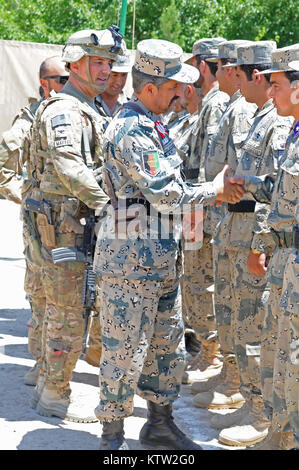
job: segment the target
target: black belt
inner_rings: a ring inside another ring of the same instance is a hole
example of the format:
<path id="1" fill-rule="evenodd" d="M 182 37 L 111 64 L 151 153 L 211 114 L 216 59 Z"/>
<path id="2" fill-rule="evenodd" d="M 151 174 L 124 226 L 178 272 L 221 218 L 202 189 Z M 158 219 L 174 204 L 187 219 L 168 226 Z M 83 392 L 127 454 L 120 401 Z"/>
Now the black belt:
<path id="1" fill-rule="evenodd" d="M 271 229 L 271 233 L 274 240 L 276 244 L 279 248 L 291 248 L 296 245 L 295 244 L 295 233 L 294 231 L 290 232 L 282 231 L 275 231 L 272 227 Z M 299 242 L 299 238 L 297 234 L 297 243 Z"/>
<path id="2" fill-rule="evenodd" d="M 198 178 L 199 174 L 199 168 L 195 168 L 197 169 L 183 169 L 183 172 L 186 178 L 190 179 L 194 179 Z"/>
<path id="3" fill-rule="evenodd" d="M 255 210 L 256 201 L 246 200 L 244 201 L 241 201 L 235 204 L 228 204 L 228 211 L 230 212 L 249 213 L 253 213 Z"/>
<path id="4" fill-rule="evenodd" d="M 127 198 L 126 200 L 125 198 L 126 205 L 126 209 L 135 204 L 140 204 L 147 208 L 147 215 L 153 215 L 150 210 L 151 206 L 151 205 L 146 199 L 140 198 Z M 173 220 L 173 214 L 164 214 L 169 216 L 169 220 Z M 162 213 L 157 211 L 158 217 L 160 219 L 162 214 L 160 214 Z"/>

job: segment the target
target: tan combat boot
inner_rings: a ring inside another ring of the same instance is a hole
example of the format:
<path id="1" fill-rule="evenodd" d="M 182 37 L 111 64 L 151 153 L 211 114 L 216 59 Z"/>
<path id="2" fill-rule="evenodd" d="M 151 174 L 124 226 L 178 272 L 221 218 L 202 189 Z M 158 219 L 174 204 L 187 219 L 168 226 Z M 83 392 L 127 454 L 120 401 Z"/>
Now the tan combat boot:
<path id="1" fill-rule="evenodd" d="M 37 381 L 36 385 L 33 391 L 32 399 L 31 404 L 31 406 L 34 410 L 36 408 L 37 404 L 39 401 L 42 391 L 44 387 L 46 375 L 40 374 Z"/>
<path id="2" fill-rule="evenodd" d="M 244 414 L 242 420 L 236 425 L 223 429 L 220 433 L 218 438 L 221 443 L 232 446 L 241 446 L 241 447 L 253 445 L 263 440 L 267 435 L 270 422 L 265 416 L 263 412 L 264 408 L 262 397 L 255 395 L 248 400 L 248 408 L 247 413 Z"/>
<path id="3" fill-rule="evenodd" d="M 249 404 L 247 400 L 243 405 L 242 407 L 231 413 L 225 414 L 224 415 L 220 414 L 213 414 L 212 419 L 211 417 L 210 423 L 213 428 L 218 429 L 230 428 L 230 427 L 238 425 L 248 413 L 249 411 Z"/>
<path id="4" fill-rule="evenodd" d="M 90 423 L 98 421 L 93 412 L 85 412 L 82 408 L 82 404 L 76 406 L 70 399 L 70 390 L 62 389 L 57 387 L 45 385 L 43 389 L 38 403 L 36 407 L 37 414 L 50 417 L 52 416 L 61 418 L 69 421 L 81 423 Z"/>
<path id="5" fill-rule="evenodd" d="M 220 373 L 212 377 L 205 381 L 195 381 L 191 386 L 191 393 L 196 394 L 209 391 L 215 389 L 219 384 L 224 383 L 226 377 L 227 367 L 227 363 L 235 356 L 231 355 L 228 355 L 223 358 L 223 365 Z"/>
<path id="6" fill-rule="evenodd" d="M 227 363 L 227 369 L 224 383 L 217 385 L 215 389 L 195 395 L 193 402 L 195 406 L 200 408 L 221 409 L 233 409 L 240 408 L 244 403 L 244 398 L 239 391 L 239 387 L 240 385 L 238 369 L 235 359 L 231 358 Z"/>
<path id="7" fill-rule="evenodd" d="M 34 386 L 38 383 L 37 382 L 39 376 L 40 370 L 37 364 L 37 363 L 25 374 L 24 379 L 24 384 L 32 386 Z"/>
<path id="8" fill-rule="evenodd" d="M 276 429 L 275 431 L 272 425 L 266 438 L 257 444 L 253 446 L 247 447 L 246 450 L 290 450 L 296 447 L 293 434 L 291 431 L 287 432 L 281 432 Z"/>
<path id="9" fill-rule="evenodd" d="M 214 339 L 210 341 L 202 340 L 201 345 L 201 351 L 195 356 L 193 361 L 189 364 L 185 370 L 183 379 L 183 383 L 191 384 L 196 381 L 198 382 L 205 381 L 214 376 L 220 374 L 222 366 L 222 362 L 220 359 L 220 349 L 218 341 Z"/>

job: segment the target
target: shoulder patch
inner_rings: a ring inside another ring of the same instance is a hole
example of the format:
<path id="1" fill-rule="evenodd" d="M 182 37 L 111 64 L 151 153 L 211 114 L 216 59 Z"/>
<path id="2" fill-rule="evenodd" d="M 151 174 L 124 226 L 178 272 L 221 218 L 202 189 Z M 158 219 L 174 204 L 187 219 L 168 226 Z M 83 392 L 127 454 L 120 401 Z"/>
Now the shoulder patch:
<path id="1" fill-rule="evenodd" d="M 156 176 L 159 174 L 160 170 L 160 165 L 159 156 L 157 151 L 146 151 L 148 152 L 143 152 L 142 156 L 143 168 L 145 172 L 146 173 L 151 176 Z"/>
<path id="2" fill-rule="evenodd" d="M 51 119 L 51 123 L 52 129 L 54 129 L 59 126 L 64 125 L 71 125 L 71 121 L 70 116 L 69 114 L 60 114 L 62 115 L 58 115 L 52 118 Z"/>

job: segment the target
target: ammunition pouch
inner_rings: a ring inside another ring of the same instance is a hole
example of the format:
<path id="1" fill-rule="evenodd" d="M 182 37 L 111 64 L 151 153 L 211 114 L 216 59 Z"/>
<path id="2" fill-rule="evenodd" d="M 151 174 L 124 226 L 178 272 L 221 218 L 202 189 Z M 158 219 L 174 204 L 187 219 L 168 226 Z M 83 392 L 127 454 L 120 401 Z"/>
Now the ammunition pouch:
<path id="1" fill-rule="evenodd" d="M 57 245 L 56 241 L 55 226 L 48 223 L 47 216 L 44 214 L 37 214 L 36 218 L 36 222 L 39 234 L 40 234 L 41 242 L 44 247 L 50 250 L 56 247 Z"/>

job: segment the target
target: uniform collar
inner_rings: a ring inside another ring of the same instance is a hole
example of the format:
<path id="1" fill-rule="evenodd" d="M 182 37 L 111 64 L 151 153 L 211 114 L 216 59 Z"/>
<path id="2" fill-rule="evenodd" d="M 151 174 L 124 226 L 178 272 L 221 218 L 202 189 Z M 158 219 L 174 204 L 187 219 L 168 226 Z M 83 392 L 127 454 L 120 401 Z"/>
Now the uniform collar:
<path id="1" fill-rule="evenodd" d="M 203 108 L 205 104 L 219 91 L 219 84 L 217 81 L 210 91 L 203 97 L 202 102 L 202 106 Z"/>
<path id="2" fill-rule="evenodd" d="M 231 97 L 229 103 L 230 104 L 234 103 L 236 101 L 240 98 L 242 97 L 242 95 L 240 91 L 241 90 L 237 90 Z"/>
<path id="3" fill-rule="evenodd" d="M 269 113 L 273 108 L 274 110 L 274 106 L 272 98 L 265 102 L 261 109 L 257 109 L 255 113 L 254 118 L 256 117 L 260 117 L 265 115 Z"/>
<path id="4" fill-rule="evenodd" d="M 110 109 L 100 94 L 96 96 L 95 100 L 97 104 L 101 106 L 106 114 L 111 117 L 114 117 L 115 115 L 123 104 L 128 101 L 124 93 L 121 93 L 118 98 L 118 100 L 115 107 L 113 111 L 113 113 L 111 113 Z"/>
<path id="5" fill-rule="evenodd" d="M 91 99 L 84 94 L 79 90 L 69 81 L 67 81 L 67 82 L 63 88 L 60 93 L 70 95 L 76 98 L 83 103 L 87 103 L 92 109 L 98 113 L 98 111 L 95 105 L 94 100 L 95 99 Z"/>

